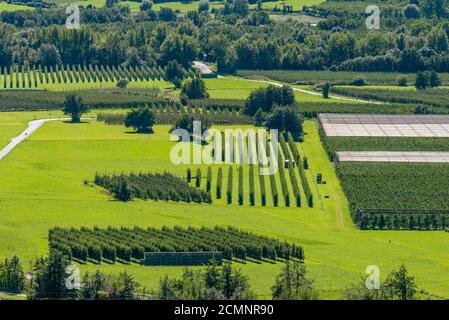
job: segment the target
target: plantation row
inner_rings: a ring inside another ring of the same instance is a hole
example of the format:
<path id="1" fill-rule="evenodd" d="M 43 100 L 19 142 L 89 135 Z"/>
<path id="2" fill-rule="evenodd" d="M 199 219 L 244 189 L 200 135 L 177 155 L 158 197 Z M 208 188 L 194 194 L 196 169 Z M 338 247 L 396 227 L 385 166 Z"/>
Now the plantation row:
<path id="1" fill-rule="evenodd" d="M 334 159 L 335 152 L 340 151 L 449 151 L 449 138 L 431 137 L 328 137 L 323 134 L 323 144 L 331 160 Z"/>
<path id="2" fill-rule="evenodd" d="M 336 87 L 331 87 L 331 91 L 337 94 L 354 97 L 362 99 L 383 101 L 387 102 L 396 103 L 423 104 L 438 107 L 449 107 L 449 103 L 447 98 L 449 95 L 449 89 L 439 88 L 433 88 L 422 90 L 402 90 L 382 89 L 360 88 Z"/>
<path id="3" fill-rule="evenodd" d="M 307 158 L 301 159 L 295 143 L 290 133 L 287 144 L 282 134 L 280 137 L 280 148 L 283 153 L 279 152 L 278 173 L 271 175 L 267 175 L 271 192 L 272 202 L 273 206 L 278 206 L 281 198 L 282 204 L 287 207 L 291 206 L 292 200 L 291 198 L 290 187 L 293 193 L 293 202 L 297 208 L 302 206 L 300 184 L 303 188 L 307 206 L 313 207 L 313 197 L 305 171 L 309 168 Z M 215 190 L 212 190 L 213 177 L 211 167 L 208 167 L 206 179 L 206 192 L 215 194 L 216 199 L 221 199 L 224 193 L 224 183 L 226 183 L 225 189 L 226 201 L 229 205 L 233 203 L 234 190 L 237 189 L 237 202 L 241 207 L 247 200 L 250 206 L 255 206 L 257 201 L 262 206 L 267 206 L 267 193 L 265 181 L 265 176 L 260 174 L 260 169 L 262 164 L 249 164 L 246 176 L 242 165 L 237 166 L 237 181 L 234 181 L 234 172 L 235 166 L 229 166 L 227 172 L 227 180 L 223 182 L 223 171 L 222 167 L 218 167 L 215 186 Z M 191 168 L 187 168 L 186 179 L 188 183 L 194 180 L 196 188 L 201 188 L 202 174 L 201 169 L 197 168 L 194 175 Z M 256 199 L 256 188 L 257 182 L 260 189 L 260 199 Z M 247 178 L 248 198 L 249 199 L 245 200 L 245 181 Z M 223 145 L 222 160 L 225 160 L 225 150 Z M 268 157 L 269 151 L 268 144 L 266 150 Z M 280 192 L 279 194 L 278 180 L 280 184 Z M 248 138 L 244 140 L 248 144 Z M 244 147 L 248 151 L 248 145 Z M 299 183 L 297 174 L 301 182 Z M 289 162 L 285 162 L 286 158 Z"/>
<path id="4" fill-rule="evenodd" d="M 380 230 L 447 230 L 449 227 L 449 211 L 440 213 L 436 212 L 420 213 L 412 213 L 407 211 L 395 213 L 396 212 L 368 212 L 361 210 L 354 213 L 354 221 L 356 222 L 360 229 L 365 230 L 371 229 Z"/>
<path id="5" fill-rule="evenodd" d="M 150 173 L 110 174 L 105 174 L 101 175 L 97 173 L 94 180 L 95 184 L 105 188 L 111 192 L 117 200 L 124 201 L 132 200 L 134 197 L 146 200 L 147 199 L 169 201 L 179 201 L 200 203 L 204 202 L 208 203 L 212 202 L 210 195 L 203 191 L 192 187 L 185 181 L 167 172 L 161 173 Z"/>
<path id="6" fill-rule="evenodd" d="M 164 74 L 163 70 L 159 66 L 158 68 L 145 66 L 138 67 L 116 66 L 80 65 L 67 66 L 61 65 L 54 68 L 51 66 L 37 67 L 21 66 L 15 65 L 8 68 L 4 67 L 0 72 L 0 88 L 7 89 L 30 89 L 37 88 L 43 84 L 62 84 L 108 82 L 113 82 L 122 79 L 126 79 L 129 81 L 140 81 L 159 80 L 163 78 Z"/>
<path id="7" fill-rule="evenodd" d="M 229 227 L 225 228 L 216 226 L 215 228 L 184 228 L 175 226 L 171 229 L 167 227 L 160 229 L 151 228 L 145 229 L 139 227 L 129 228 L 123 227 L 119 229 L 110 227 L 104 229 L 96 227 L 92 229 L 84 227 L 78 229 L 72 228 L 68 229 L 57 227 L 49 230 L 49 245 L 50 251 L 57 250 L 70 258 L 85 262 L 92 261 L 98 263 L 105 261 L 111 263 L 120 262 L 129 263 L 133 261 L 139 261 L 144 258 L 144 252 L 204 252 L 221 251 L 225 259 L 231 260 L 235 258 L 243 260 L 252 259 L 261 260 L 268 259 L 274 261 L 280 259 L 293 259 L 304 260 L 304 253 L 303 248 L 293 243 L 289 243 Z"/>
<path id="8" fill-rule="evenodd" d="M 415 74 L 405 74 L 390 72 L 354 72 L 340 71 L 336 72 L 331 71 L 283 70 L 238 70 L 236 75 L 243 77 L 256 76 L 264 76 L 271 79 L 292 84 L 305 85 L 319 84 L 327 82 L 337 85 L 350 85 L 355 78 L 365 78 L 368 85 L 396 85 L 398 77 L 402 76 L 407 78 L 407 83 L 412 84 L 415 82 L 416 76 Z M 444 85 L 449 84 L 449 73 L 439 73 L 438 75 Z"/>
<path id="9" fill-rule="evenodd" d="M 355 223 L 360 224 L 360 215 L 356 215 L 357 209 L 386 210 L 424 210 L 428 211 L 449 210 L 449 179 L 449 164 L 395 163 L 339 163 L 336 167 L 337 174 L 348 199 Z M 363 225 L 372 225 L 364 222 Z"/>

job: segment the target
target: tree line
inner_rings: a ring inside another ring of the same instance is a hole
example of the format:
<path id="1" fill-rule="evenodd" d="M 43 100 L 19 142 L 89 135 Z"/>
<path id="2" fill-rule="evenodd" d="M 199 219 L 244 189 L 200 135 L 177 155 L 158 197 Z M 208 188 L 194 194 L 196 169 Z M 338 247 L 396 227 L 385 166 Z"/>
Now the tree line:
<path id="1" fill-rule="evenodd" d="M 416 72 L 422 70 L 448 71 L 449 23 L 440 17 L 441 10 L 436 9 L 442 0 L 424 1 L 415 5 L 425 14 L 419 17 L 402 17 L 391 19 L 392 24 L 385 24 L 382 31 L 367 32 L 364 23 L 365 18 L 363 13 L 354 20 L 350 13 L 341 12 L 340 16 L 329 15 L 326 21 L 315 27 L 290 21 L 277 22 L 271 21 L 262 8 L 250 11 L 246 0 L 226 0 L 224 8 L 216 9 L 212 15 L 208 10 L 198 10 L 190 12 L 184 16 L 178 16 L 170 9 L 161 10 L 157 14 L 147 6 L 142 6 L 141 11 L 135 14 L 130 12 L 128 6 L 121 6 L 113 1 L 104 8 L 97 9 L 89 6 L 81 10 L 83 27 L 79 30 L 66 30 L 64 26 L 66 15 L 62 9 L 52 9 L 36 12 L 1 12 L 0 19 L 3 23 L 0 39 L 0 66 L 21 65 L 82 65 L 135 66 L 164 67 L 174 61 L 189 70 L 191 61 L 200 58 L 217 64 L 219 72 L 233 72 L 237 69 L 272 69 L 382 71 Z M 109 23 L 108 28 L 102 26 Z M 436 4 L 428 5 L 432 1 Z"/>
<path id="2" fill-rule="evenodd" d="M 71 274 L 66 273 L 71 262 L 64 255 L 57 251 L 50 251 L 48 258 L 38 258 L 32 265 L 31 277 L 26 277 L 20 260 L 16 255 L 0 264 L 0 279 L 1 289 L 10 292 L 27 293 L 27 299 L 63 299 L 108 300 L 150 299 L 167 300 L 251 300 L 256 299 L 256 293 L 251 287 L 248 277 L 232 264 L 228 262 L 219 267 L 213 260 L 204 269 L 196 270 L 185 268 L 180 278 L 171 278 L 166 275 L 160 279 L 157 288 L 149 290 L 143 286 L 131 275 L 125 271 L 114 274 L 107 274 L 97 270 L 93 272 L 87 272 L 78 278 L 69 278 Z M 342 291 L 342 298 L 346 300 L 412 300 L 417 299 L 418 288 L 414 278 L 408 271 L 406 265 L 402 264 L 398 268 L 390 271 L 383 280 L 379 279 L 378 286 L 367 287 L 368 277 L 362 277 L 360 281 L 351 284 Z M 271 290 L 273 300 L 310 300 L 319 299 L 319 292 L 305 265 L 297 260 L 287 260 L 275 278 Z"/>

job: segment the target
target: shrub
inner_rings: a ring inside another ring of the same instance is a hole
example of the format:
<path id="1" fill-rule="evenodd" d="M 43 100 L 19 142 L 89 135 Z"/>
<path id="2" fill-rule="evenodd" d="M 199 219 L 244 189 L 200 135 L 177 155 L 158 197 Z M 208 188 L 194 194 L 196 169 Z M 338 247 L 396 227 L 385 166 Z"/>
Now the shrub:
<path id="1" fill-rule="evenodd" d="M 129 83 L 130 82 L 126 79 L 120 79 L 117 81 L 117 85 L 116 85 L 117 87 L 122 89 L 126 88 Z"/>
<path id="2" fill-rule="evenodd" d="M 238 189 L 238 201 L 239 205 L 243 205 L 243 170 L 243 166 L 239 166 Z"/>

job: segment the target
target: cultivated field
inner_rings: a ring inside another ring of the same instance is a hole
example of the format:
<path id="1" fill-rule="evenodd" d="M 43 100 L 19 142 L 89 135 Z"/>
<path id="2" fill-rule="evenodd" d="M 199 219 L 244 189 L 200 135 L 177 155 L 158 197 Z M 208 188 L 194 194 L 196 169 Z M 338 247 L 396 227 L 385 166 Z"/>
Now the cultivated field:
<path id="1" fill-rule="evenodd" d="M 14 90 L 18 89 L 23 90 L 27 89 L 61 91 L 89 89 L 114 88 L 120 79 L 125 79 L 129 81 L 128 87 L 141 88 L 150 88 L 154 87 L 165 88 L 170 88 L 170 84 L 162 80 L 163 70 L 158 68 L 142 67 L 126 67 L 92 66 L 63 66 L 54 68 L 36 68 L 12 66 L 8 69 L 4 68 L 0 77 L 0 90 Z"/>
<path id="2" fill-rule="evenodd" d="M 445 251 L 449 241 L 443 232 L 375 231 L 359 231 L 352 225 L 348 206 L 333 169 L 320 143 L 316 124 L 314 120 L 305 122 L 305 142 L 297 145 L 300 154 L 307 154 L 310 168 L 306 171 L 314 198 L 314 207 L 262 207 L 257 200 L 254 207 L 245 203 L 250 196 L 245 192 L 243 207 L 235 203 L 228 205 L 224 199 L 208 204 L 190 204 L 136 199 L 127 203 L 115 201 L 101 188 L 91 183 L 96 171 L 114 172 L 151 170 L 160 171 L 167 169 L 176 174 L 185 175 L 187 166 L 176 166 L 166 163 L 173 143 L 169 141 L 168 126 L 156 126 L 154 135 L 130 134 L 128 129 L 121 126 L 108 126 L 100 122 L 88 122 L 77 124 L 60 122 L 48 123 L 0 162 L 0 173 L 4 182 L 0 187 L 1 219 L 0 236 L 11 240 L 1 244 L 0 256 L 8 256 L 15 252 L 23 258 L 25 266 L 36 257 L 46 254 L 48 250 L 48 229 L 58 226 L 64 227 L 99 226 L 160 227 L 164 225 L 199 226 L 231 225 L 268 236 L 293 242 L 304 247 L 307 265 L 323 297 L 340 297 L 340 290 L 359 278 L 369 263 L 374 260 L 384 273 L 405 262 L 422 288 L 443 295 L 447 292 L 445 277 L 445 262 L 449 257 Z M 100 269 L 106 272 L 128 270 L 140 282 L 149 288 L 156 287 L 160 277 L 168 273 L 173 276 L 182 273 L 182 267 L 146 267 L 134 264 L 128 265 L 123 264 L 109 265 L 81 264 L 81 271 Z M 260 264 L 250 262 L 245 264 L 237 264 L 249 278 L 259 297 L 268 297 L 273 280 L 281 265 L 268 263 Z M 33 117 L 37 114 L 17 113 L 17 122 L 24 122 L 26 116 Z M 317 173 L 322 173 L 326 184 L 317 185 L 314 181 Z M 15 114 L 11 112 L 5 120 L 3 112 L 0 116 L 1 121 L 9 121 Z M 244 179 L 244 190 L 248 190 L 248 180 Z M 202 172 L 207 172 L 207 166 L 201 166 Z"/>
<path id="3" fill-rule="evenodd" d="M 449 206 L 447 200 L 449 193 L 449 186 L 447 178 L 449 174 L 449 164 L 436 164 L 424 163 L 414 164 L 392 163 L 343 163 L 337 164 L 337 172 L 349 201 L 352 208 L 410 210 L 448 210 Z"/>

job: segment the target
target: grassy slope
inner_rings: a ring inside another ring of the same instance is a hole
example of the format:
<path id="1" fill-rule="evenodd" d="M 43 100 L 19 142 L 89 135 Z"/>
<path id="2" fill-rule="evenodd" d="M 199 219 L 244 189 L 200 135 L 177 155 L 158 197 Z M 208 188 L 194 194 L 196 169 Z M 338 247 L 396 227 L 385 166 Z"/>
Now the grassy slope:
<path id="1" fill-rule="evenodd" d="M 96 171 L 168 169 L 181 173 L 185 173 L 185 168 L 172 166 L 168 161 L 169 149 L 167 127 L 157 127 L 155 135 L 145 136 L 126 133 L 126 129 L 119 126 L 106 126 L 100 123 L 84 123 L 76 125 L 59 122 L 47 124 L 0 163 L 0 174 L 3 182 L 0 186 L 0 239 L 9 239 L 0 244 L 0 259 L 17 252 L 25 261 L 24 265 L 37 256 L 47 254 L 47 229 L 53 226 L 110 225 L 146 226 L 179 225 L 232 225 L 268 235 L 300 243 L 305 247 L 307 265 L 321 291 L 336 291 L 357 280 L 369 264 L 377 264 L 383 275 L 401 262 L 405 262 L 421 287 L 441 295 L 448 295 L 448 267 L 449 255 L 446 251 L 449 241 L 444 232 L 372 231 L 359 231 L 354 229 L 349 217 L 348 206 L 333 170 L 319 141 L 314 121 L 306 121 L 305 128 L 307 134 L 305 143 L 301 145 L 308 156 L 311 168 L 308 172 L 310 180 L 318 173 L 323 173 L 326 185 L 311 185 L 315 196 L 315 208 L 285 208 L 239 207 L 235 204 L 229 206 L 219 202 L 212 205 L 190 205 L 137 200 L 126 204 L 113 201 L 98 188 L 84 185 L 83 180 L 92 178 Z M 250 278 L 251 284 L 261 297 L 268 297 L 273 280 L 281 264 L 251 264 L 238 265 Z M 154 287 L 158 282 L 159 277 L 166 273 L 174 275 L 182 273 L 181 267 L 148 267 L 102 264 L 101 269 L 113 272 L 126 269 L 147 287 Z M 96 269 L 96 265 L 81 266 L 82 271 Z M 336 293 L 325 293 L 324 297 L 335 297 Z"/>

